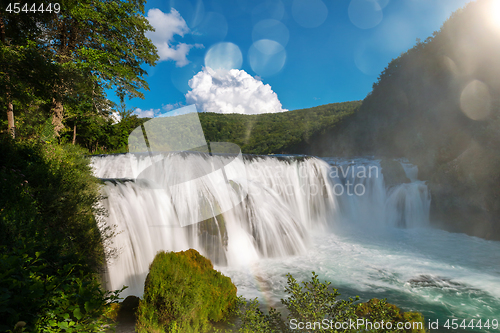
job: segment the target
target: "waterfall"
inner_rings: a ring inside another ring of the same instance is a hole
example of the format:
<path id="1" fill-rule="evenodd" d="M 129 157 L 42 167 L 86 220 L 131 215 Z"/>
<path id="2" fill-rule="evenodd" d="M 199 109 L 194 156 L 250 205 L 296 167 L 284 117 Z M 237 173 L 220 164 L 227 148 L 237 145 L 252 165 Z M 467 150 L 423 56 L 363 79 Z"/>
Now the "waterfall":
<path id="1" fill-rule="evenodd" d="M 371 225 L 380 227 L 388 225 L 405 228 L 424 226 L 428 223 L 430 199 L 425 182 L 417 181 L 386 188 L 378 161 L 371 159 L 351 160 L 284 157 L 246 157 L 240 162 L 244 164 L 245 177 L 236 176 L 228 157 L 221 156 L 230 184 L 227 191 L 223 191 L 208 178 L 196 173 L 197 168 L 187 168 L 205 163 L 206 157 L 195 154 L 172 154 L 167 157 L 158 155 L 151 158 L 145 155 L 124 154 L 92 157 L 95 176 L 104 180 L 102 205 L 108 210 L 107 224 L 116 227 L 117 234 L 112 244 L 119 254 L 108 263 L 108 288 L 113 289 L 129 286 L 123 295 L 143 295 L 143 286 L 149 265 L 159 250 L 180 251 L 194 248 L 218 265 L 233 267 L 249 264 L 263 258 L 286 257 L 305 254 L 316 232 L 329 233 L 336 225 L 347 224 Z M 140 176 L 148 171 L 157 179 L 156 183 Z M 182 182 L 183 180 L 197 178 L 195 182 Z"/>
<path id="2" fill-rule="evenodd" d="M 405 227 L 423 227 L 429 225 L 430 195 L 425 182 L 417 180 L 418 168 L 408 163 L 401 163 L 407 174 L 412 181 L 408 183 L 396 185 L 388 188 L 385 184 L 379 161 L 371 159 L 361 158 L 350 160 L 324 158 L 335 169 L 334 175 L 343 183 L 341 189 L 347 189 L 340 195 L 340 191 L 334 191 L 338 198 L 340 210 L 338 216 L 344 223 L 378 227 L 384 226 Z M 356 192 L 356 187 L 362 189 Z M 346 192 L 350 187 L 351 193 Z M 334 189 L 340 185 L 336 184 Z"/>

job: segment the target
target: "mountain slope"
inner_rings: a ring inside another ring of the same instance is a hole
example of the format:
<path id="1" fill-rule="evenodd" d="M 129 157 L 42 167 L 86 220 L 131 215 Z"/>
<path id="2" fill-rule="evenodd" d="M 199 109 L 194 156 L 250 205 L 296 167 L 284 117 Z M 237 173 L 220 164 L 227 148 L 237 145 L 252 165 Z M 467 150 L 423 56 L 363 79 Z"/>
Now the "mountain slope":
<path id="1" fill-rule="evenodd" d="M 329 145 L 318 143 L 312 153 L 327 155 L 369 154 L 395 156 L 404 156 L 419 166 L 421 179 L 428 180 L 433 199 L 432 216 L 434 222 L 448 229 L 488 238 L 500 239 L 500 25 L 496 25 L 492 13 L 493 0 L 481 0 L 470 3 L 453 14 L 433 36 L 415 46 L 390 63 L 373 86 L 373 91 L 365 98 L 359 111 L 342 126 L 330 132 L 325 140 Z"/>
<path id="2" fill-rule="evenodd" d="M 356 112 L 361 104 L 361 100 L 352 102 L 334 103 L 311 108 L 270 114 L 249 115 L 233 114 L 199 113 L 200 121 L 207 141 L 216 142 L 232 142 L 239 145 L 243 153 L 254 154 L 287 153 L 305 153 L 310 151 L 310 143 L 317 136 L 330 131 Z"/>

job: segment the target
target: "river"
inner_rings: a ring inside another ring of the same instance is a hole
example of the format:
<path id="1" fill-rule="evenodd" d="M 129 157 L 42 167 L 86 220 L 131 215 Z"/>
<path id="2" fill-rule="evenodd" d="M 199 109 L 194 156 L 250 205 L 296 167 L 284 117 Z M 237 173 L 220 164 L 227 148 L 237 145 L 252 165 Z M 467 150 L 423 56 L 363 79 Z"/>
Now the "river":
<path id="1" fill-rule="evenodd" d="M 158 250 L 178 251 L 195 248 L 214 262 L 217 269 L 229 276 L 238 288 L 238 293 L 248 298 L 258 297 L 263 304 L 279 307 L 289 272 L 298 280 L 309 280 L 313 270 L 323 280 L 328 280 L 345 297 L 359 295 L 361 299 L 384 298 L 404 309 L 421 312 L 428 321 L 439 322 L 439 331 L 450 331 L 443 327 L 447 320 L 455 319 L 466 324 L 500 320 L 500 243 L 436 229 L 429 220 L 430 196 L 425 182 L 418 180 L 418 170 L 409 163 L 400 162 L 411 182 L 387 187 L 379 161 L 373 158 L 340 159 L 336 158 L 259 157 L 221 158 L 227 187 L 224 192 L 210 177 L 198 174 L 186 165 L 198 166 L 207 162 L 207 157 L 177 155 L 165 160 L 158 156 L 153 164 L 147 156 L 123 155 L 93 157 L 95 175 L 100 178 L 128 178 L 136 181 L 106 182 L 103 191 L 107 197 L 102 203 L 108 211 L 107 224 L 116 225 L 119 232 L 113 244 L 119 254 L 108 266 L 109 289 L 117 289 L 124 285 L 130 286 L 124 293 L 140 296 L 149 264 Z M 476 327 L 452 331 L 488 332 L 492 330 Z"/>

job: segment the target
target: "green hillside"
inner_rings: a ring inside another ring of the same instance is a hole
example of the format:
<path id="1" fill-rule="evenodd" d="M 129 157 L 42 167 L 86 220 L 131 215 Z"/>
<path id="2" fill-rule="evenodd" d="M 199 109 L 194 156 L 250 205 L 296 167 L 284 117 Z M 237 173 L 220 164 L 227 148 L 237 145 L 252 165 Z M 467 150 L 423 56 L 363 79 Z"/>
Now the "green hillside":
<path id="1" fill-rule="evenodd" d="M 207 141 L 212 142 L 231 142 L 240 146 L 243 153 L 254 154 L 287 153 L 303 153 L 303 150 L 314 137 L 331 130 L 347 117 L 355 113 L 361 104 L 361 100 L 352 102 L 336 103 L 280 113 L 253 115 L 205 113 L 199 114 L 201 124 Z"/>
<path id="2" fill-rule="evenodd" d="M 202 112 L 198 113 L 201 125 L 207 142 L 229 142 L 237 144 L 245 154 L 270 154 L 289 153 L 306 154 L 311 151 L 311 144 L 328 133 L 354 115 L 361 105 L 361 101 L 350 101 L 352 102 L 335 103 L 309 108 L 278 113 L 253 115 L 208 113 Z M 93 153 L 115 153 L 128 151 L 128 135 L 137 127 L 151 119 L 149 118 L 138 118 L 129 112 L 122 112 L 123 118 L 119 123 L 113 125 L 111 120 L 101 119 L 97 127 L 93 122 L 85 123 L 81 121 L 76 142 L 88 149 Z M 72 133 L 68 133 L 65 137 L 67 141 L 71 141 Z M 165 128 L 156 133 L 162 133 L 169 130 Z M 161 138 L 148 138 L 162 142 Z M 187 127 L 181 131 L 190 131 Z"/>

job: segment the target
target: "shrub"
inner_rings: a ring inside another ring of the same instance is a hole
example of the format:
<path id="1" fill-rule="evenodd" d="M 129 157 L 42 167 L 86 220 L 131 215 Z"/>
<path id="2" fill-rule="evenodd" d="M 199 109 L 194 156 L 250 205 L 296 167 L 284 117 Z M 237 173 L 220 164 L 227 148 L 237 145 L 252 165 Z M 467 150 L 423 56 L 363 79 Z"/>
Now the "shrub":
<path id="1" fill-rule="evenodd" d="M 34 141 L 16 142 L 8 138 L 0 138 L 0 145 L 0 203 L 0 244 L 8 246 L 14 240 L 24 237 L 43 244 L 44 252 L 63 255 L 76 255 L 85 260 L 89 267 L 96 269 L 104 263 L 105 256 L 103 242 L 112 237 L 111 229 L 99 230 L 98 222 L 103 213 L 97 206 L 100 197 L 98 181 L 92 174 L 88 158 L 83 157 L 85 150 L 77 146 L 67 145 L 46 144 Z"/>
<path id="2" fill-rule="evenodd" d="M 0 257 L 0 265 L 2 269 L 0 276 L 0 315 L 3 319 L 0 323 L 0 331 L 5 332 L 13 328 L 20 320 L 26 323 L 24 330 L 28 332 L 45 332 L 49 333 L 62 332 L 104 332 L 114 323 L 106 316 L 112 309 L 111 303 L 117 302 L 119 291 L 111 292 L 103 291 L 96 276 L 85 271 L 84 265 L 70 261 L 66 258 L 47 258 L 45 253 L 36 251 L 37 245 L 25 239 L 21 239 L 17 245 L 10 250 L 3 248 Z"/>
<path id="3" fill-rule="evenodd" d="M 138 310 L 138 319 L 136 328 L 140 332 L 201 332 L 206 331 L 211 327 L 210 322 L 218 322 L 224 320 L 237 303 L 236 288 L 230 279 L 214 269 L 210 260 L 203 257 L 194 248 L 190 250 L 176 253 L 172 252 L 159 252 L 151 263 L 149 273 L 146 279 L 143 298 L 140 302 Z"/>
<path id="4" fill-rule="evenodd" d="M 241 327 L 239 330 L 240 333 L 275 333 L 288 332 L 288 327 L 286 327 L 285 322 L 282 320 L 281 315 L 276 309 L 272 308 L 269 310 L 269 314 L 266 314 L 259 309 L 259 304 L 257 298 L 247 301 L 242 297 L 239 299 L 240 303 L 239 316 L 241 320 Z"/>
<path id="5" fill-rule="evenodd" d="M 366 319 L 371 322 L 380 322 L 391 323 L 394 330 L 391 332 L 426 333 L 425 326 L 425 322 L 422 314 L 415 312 L 404 312 L 395 305 L 387 303 L 387 300 L 372 299 L 365 303 L 358 304 L 356 310 L 358 318 Z M 396 330 L 397 323 L 411 323 L 411 329 L 404 329 Z M 421 323 L 421 328 L 417 329 L 418 325 L 413 325 Z"/>
<path id="6" fill-rule="evenodd" d="M 100 230 L 97 219 L 102 213 L 96 206 L 99 199 L 99 182 L 92 176 L 88 158 L 83 157 L 83 149 L 71 145 L 63 146 L 33 141 L 16 142 L 7 137 L 0 139 L 0 237 L 0 331 L 12 330 L 17 323 L 22 321 L 26 324 L 20 329 L 29 332 L 104 332 L 107 321 L 104 316 L 108 310 L 110 302 L 116 301 L 118 292 L 109 293 L 101 289 L 98 271 L 105 259 L 103 242 L 113 236 L 109 228 Z"/>
<path id="7" fill-rule="evenodd" d="M 342 328 L 335 327 L 335 323 L 347 323 L 351 321 L 355 323 L 360 319 L 364 319 L 371 323 L 392 322 L 392 329 L 384 329 L 383 332 L 414 333 L 426 333 L 424 319 L 421 314 L 413 312 L 403 312 L 398 308 L 384 300 L 372 299 L 366 303 L 356 304 L 358 297 L 341 300 L 336 299 L 340 294 L 338 290 L 330 287 L 330 282 L 321 283 L 313 271 L 311 281 L 302 282 L 302 287 L 289 273 L 285 291 L 289 294 L 288 298 L 280 300 L 288 312 L 287 321 L 283 320 L 281 314 L 272 307 L 267 315 L 259 309 L 257 299 L 250 301 L 241 300 L 241 305 L 239 315 L 241 319 L 240 333 L 308 332 L 312 331 L 319 332 L 378 332 L 382 330 L 370 327 Z M 421 323 L 421 329 L 397 329 L 396 322 Z M 298 327 L 299 322 L 306 323 L 320 323 L 314 327 Z"/>

